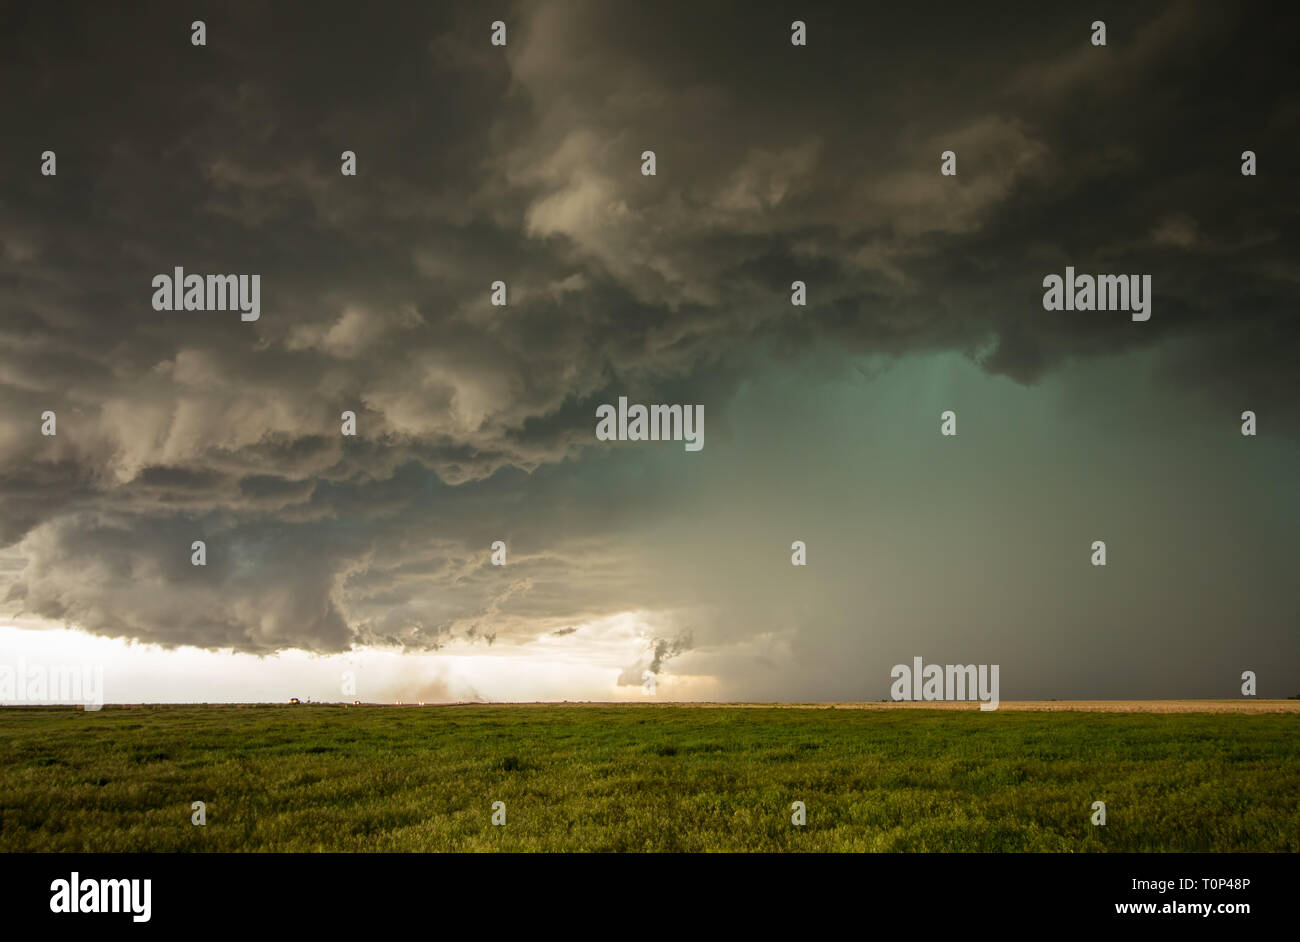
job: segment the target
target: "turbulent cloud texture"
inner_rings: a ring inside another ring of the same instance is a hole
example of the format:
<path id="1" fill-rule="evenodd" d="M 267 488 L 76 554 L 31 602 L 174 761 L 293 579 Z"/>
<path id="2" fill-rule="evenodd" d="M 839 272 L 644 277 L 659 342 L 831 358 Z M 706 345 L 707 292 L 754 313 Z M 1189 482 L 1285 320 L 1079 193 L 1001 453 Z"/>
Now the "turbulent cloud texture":
<path id="1" fill-rule="evenodd" d="M 1298 437 L 1295 145 L 1300 114 L 1286 32 L 1254 6 L 1101 4 L 1086 17 L 1047 5 L 886 9 L 801 3 L 809 47 L 790 46 L 788 4 L 537 2 L 489 16 L 480 5 L 235 4 L 207 11 L 208 47 L 189 45 L 190 14 L 166 3 L 127 13 L 18 3 L 0 12 L 5 136 L 0 222 L 0 537 L 5 606 L 108 635 L 263 653 L 290 647 L 337 652 L 359 643 L 434 649 L 454 637 L 527 641 L 625 610 L 659 613 L 644 666 L 655 672 L 692 644 L 779 659 L 799 655 L 798 612 L 773 625 L 745 601 L 754 573 L 695 584 L 689 572 L 726 556 L 726 541 L 677 543 L 653 510 L 692 496 L 691 456 L 605 447 L 593 438 L 595 406 L 624 395 L 638 401 L 705 403 L 710 451 L 728 449 L 730 403 L 775 364 L 816 381 L 872 359 L 962 353 L 990 376 L 1041 385 L 1070 363 L 1148 353 L 1160 388 L 1174 389 L 1192 411 L 1257 409 L 1274 436 Z M 1044 312 L 1041 279 L 1070 265 L 1081 271 L 1152 274 L 1153 319 L 1140 327 L 1121 315 Z M 150 278 L 178 265 L 192 272 L 261 274 L 262 316 L 151 310 Z M 489 45 L 489 22 L 499 14 L 508 23 L 509 46 Z M 1088 44 L 1090 19 L 1107 20 L 1109 46 Z M 1242 150 L 1259 153 L 1259 177 L 1240 176 Z M 193 539 L 207 542 L 207 568 L 189 566 Z M 790 306 L 792 280 L 808 283 L 808 307 Z M 57 151 L 58 176 L 38 174 L 44 149 Z M 508 307 L 489 304 L 491 282 L 508 283 Z M 943 150 L 957 152 L 958 176 L 938 174 Z M 357 438 L 339 435 L 343 410 L 357 413 Z M 342 151 L 356 151 L 358 176 L 339 175 Z M 657 176 L 640 175 L 641 151 L 657 152 Z M 509 565 L 492 567 L 488 547 L 508 543 Z M 39 435 L 44 410 L 57 413 L 58 436 Z"/>

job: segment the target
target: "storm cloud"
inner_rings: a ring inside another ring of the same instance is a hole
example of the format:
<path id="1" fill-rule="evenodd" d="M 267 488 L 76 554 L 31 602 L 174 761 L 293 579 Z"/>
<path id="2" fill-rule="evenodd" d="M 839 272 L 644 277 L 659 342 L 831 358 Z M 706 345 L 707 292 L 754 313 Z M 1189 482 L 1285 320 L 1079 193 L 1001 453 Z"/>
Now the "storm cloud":
<path id="1" fill-rule="evenodd" d="M 1255 6 L 1099 4 L 1087 17 L 1045 4 L 882 10 L 802 3 L 810 45 L 791 47 L 788 4 L 534 2 L 488 16 L 477 4 L 235 4 L 194 15 L 164 3 L 124 13 L 89 7 L 72 14 L 22 2 L 0 12 L 5 135 L 0 248 L 0 594 L 7 608 L 134 640 L 265 653 L 292 647 L 331 653 L 362 643 L 434 650 L 452 637 L 523 642 L 623 611 L 655 612 L 649 671 L 698 646 L 702 668 L 740 683 L 752 663 L 810 663 L 808 624 L 839 625 L 861 600 L 820 608 L 742 564 L 735 521 L 691 524 L 755 485 L 743 469 L 764 463 L 740 418 L 756 384 L 806 377 L 764 444 L 778 453 L 822 381 L 862 388 L 866 370 L 956 354 L 986 378 L 1041 392 L 1076 367 L 1101 370 L 1141 357 L 1156 401 L 1232 422 L 1243 408 L 1256 410 L 1287 449 L 1300 437 L 1294 160 L 1300 115 L 1286 31 Z M 704 403 L 710 442 L 700 457 L 595 441 L 594 408 L 623 394 L 635 401 Z M 1041 278 L 1066 270 L 1151 274 L 1154 316 L 1141 326 L 1115 314 L 1043 311 Z M 150 278 L 175 268 L 261 275 L 261 317 L 151 309 Z M 773 559 L 785 568 L 797 524 L 766 499 Z M 1089 19 L 1107 20 L 1109 46 L 1089 45 Z M 189 22 L 206 15 L 208 46 L 190 46 Z M 1259 153 L 1259 177 L 1239 174 L 1242 150 Z M 508 46 L 488 44 L 494 16 L 508 23 Z M 189 566 L 191 540 L 207 542 L 208 566 Z M 39 175 L 39 154 L 57 152 L 58 176 Z M 944 150 L 957 152 L 958 176 L 938 174 Z M 807 307 L 790 305 L 793 280 L 808 283 Z M 507 567 L 490 565 L 494 539 L 510 547 Z M 342 151 L 357 153 L 357 176 L 339 174 Z M 357 437 L 340 435 L 342 411 L 356 412 Z M 657 175 L 641 176 L 642 151 L 656 151 Z M 44 411 L 57 413 L 57 436 L 39 434 Z M 495 280 L 508 284 L 507 306 L 489 303 Z M 854 581 L 838 568 L 821 599 Z M 834 464 L 834 448 L 806 460 Z"/>

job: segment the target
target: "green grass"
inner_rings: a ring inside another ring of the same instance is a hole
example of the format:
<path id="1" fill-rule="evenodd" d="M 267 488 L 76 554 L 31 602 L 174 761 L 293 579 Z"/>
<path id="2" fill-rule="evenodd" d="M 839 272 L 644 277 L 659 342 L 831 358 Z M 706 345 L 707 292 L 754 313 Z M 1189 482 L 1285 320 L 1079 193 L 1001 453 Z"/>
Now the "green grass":
<path id="1" fill-rule="evenodd" d="M 1300 717 L 1292 715 L 1186 715 L 659 707 L 172 707 L 77 712 L 70 708 L 0 709 L 0 851 L 1300 851 Z M 1090 806 L 1098 799 L 1107 803 L 1107 826 L 1090 824 Z M 191 825 L 191 801 L 207 804 L 207 826 Z M 507 826 L 491 826 L 492 802 L 506 802 Z M 807 825 L 792 826 L 790 804 L 806 802 Z"/>

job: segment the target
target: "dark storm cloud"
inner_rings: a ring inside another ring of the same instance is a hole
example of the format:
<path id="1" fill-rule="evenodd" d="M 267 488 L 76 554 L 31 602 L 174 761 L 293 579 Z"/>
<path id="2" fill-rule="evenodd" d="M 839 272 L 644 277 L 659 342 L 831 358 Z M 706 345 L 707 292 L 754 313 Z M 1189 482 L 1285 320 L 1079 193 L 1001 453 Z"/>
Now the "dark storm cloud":
<path id="1" fill-rule="evenodd" d="M 590 463 L 594 406 L 618 397 L 709 403 L 710 434 L 724 433 L 726 400 L 765 356 L 826 366 L 825 349 L 885 355 L 957 349 L 1019 382 L 1035 382 L 1069 359 L 1165 347 L 1164 375 L 1212 401 L 1247 401 L 1295 434 L 1295 185 L 1289 166 L 1300 114 L 1283 31 L 1261 9 L 1182 4 L 1151 10 L 1101 4 L 1086 17 L 1038 4 L 878 11 L 838 5 L 528 3 L 508 12 L 509 47 L 488 45 L 489 15 L 477 6 L 242 6 L 195 13 L 164 4 L 128 14 L 14 4 L 1 13 L 5 100 L 0 269 L 0 538 L 27 562 L 7 590 L 11 606 L 99 631 L 174 644 L 336 650 L 356 641 L 435 647 L 451 635 L 529 637 L 614 611 L 667 606 L 671 591 L 620 538 L 619 467 Z M 1153 319 L 1043 312 L 1041 278 L 1064 269 L 1153 274 Z M 261 274 L 263 317 L 247 325 L 234 314 L 152 311 L 150 278 L 180 264 L 189 272 Z M 789 20 L 809 22 L 809 49 L 789 46 Z M 190 540 L 210 544 L 207 571 L 188 566 Z M 487 561 L 493 539 L 509 541 L 506 575 Z M 1107 20 L 1110 46 L 1087 44 L 1090 19 Z M 1260 153 L 1260 177 L 1239 176 L 1241 150 Z M 189 20 L 206 17 L 209 46 L 189 45 Z M 809 307 L 790 307 L 791 280 L 808 282 Z M 957 151 L 959 176 L 939 176 L 939 153 Z M 58 152 L 58 177 L 38 175 L 42 150 Z M 508 282 L 509 307 L 489 304 L 489 284 Z M 58 412 L 58 437 L 37 434 L 45 409 Z M 338 434 L 342 410 L 357 413 L 358 438 Z M 358 177 L 339 175 L 341 151 L 357 152 Z M 658 176 L 639 175 L 644 149 L 657 151 Z"/>

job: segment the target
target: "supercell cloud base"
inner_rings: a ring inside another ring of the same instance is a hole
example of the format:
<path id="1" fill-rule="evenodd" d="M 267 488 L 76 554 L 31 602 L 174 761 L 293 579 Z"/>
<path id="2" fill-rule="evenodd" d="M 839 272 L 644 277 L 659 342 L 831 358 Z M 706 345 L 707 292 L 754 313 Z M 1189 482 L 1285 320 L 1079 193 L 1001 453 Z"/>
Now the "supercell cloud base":
<path id="1" fill-rule="evenodd" d="M 1002 699 L 1239 697 L 1241 671 L 1259 671 L 1261 697 L 1300 691 L 1294 578 L 1300 457 L 1294 149 L 1300 115 L 1280 31 L 1252 6 L 1100 4 L 1083 19 L 1048 9 L 861 10 L 807 3 L 808 47 L 791 45 L 789 10 L 766 4 L 621 5 L 543 2 L 510 8 L 508 44 L 490 45 L 480 10 L 319 4 L 302 14 L 242 4 L 209 13 L 201 48 L 163 5 L 134 14 L 18 7 L 0 15 L 6 100 L 0 252 L 0 579 L 5 656 L 99 658 L 109 701 L 340 699 L 339 674 L 354 669 L 359 700 L 600 700 L 667 699 L 836 701 L 886 698 L 894 663 L 1000 664 Z M 683 409 L 649 416 L 658 438 L 599 434 L 600 410 L 622 402 Z M 1062 271 L 1130 275 L 1085 307 L 1043 291 Z M 1091 19 L 1107 21 L 1107 45 L 1088 42 Z"/>

